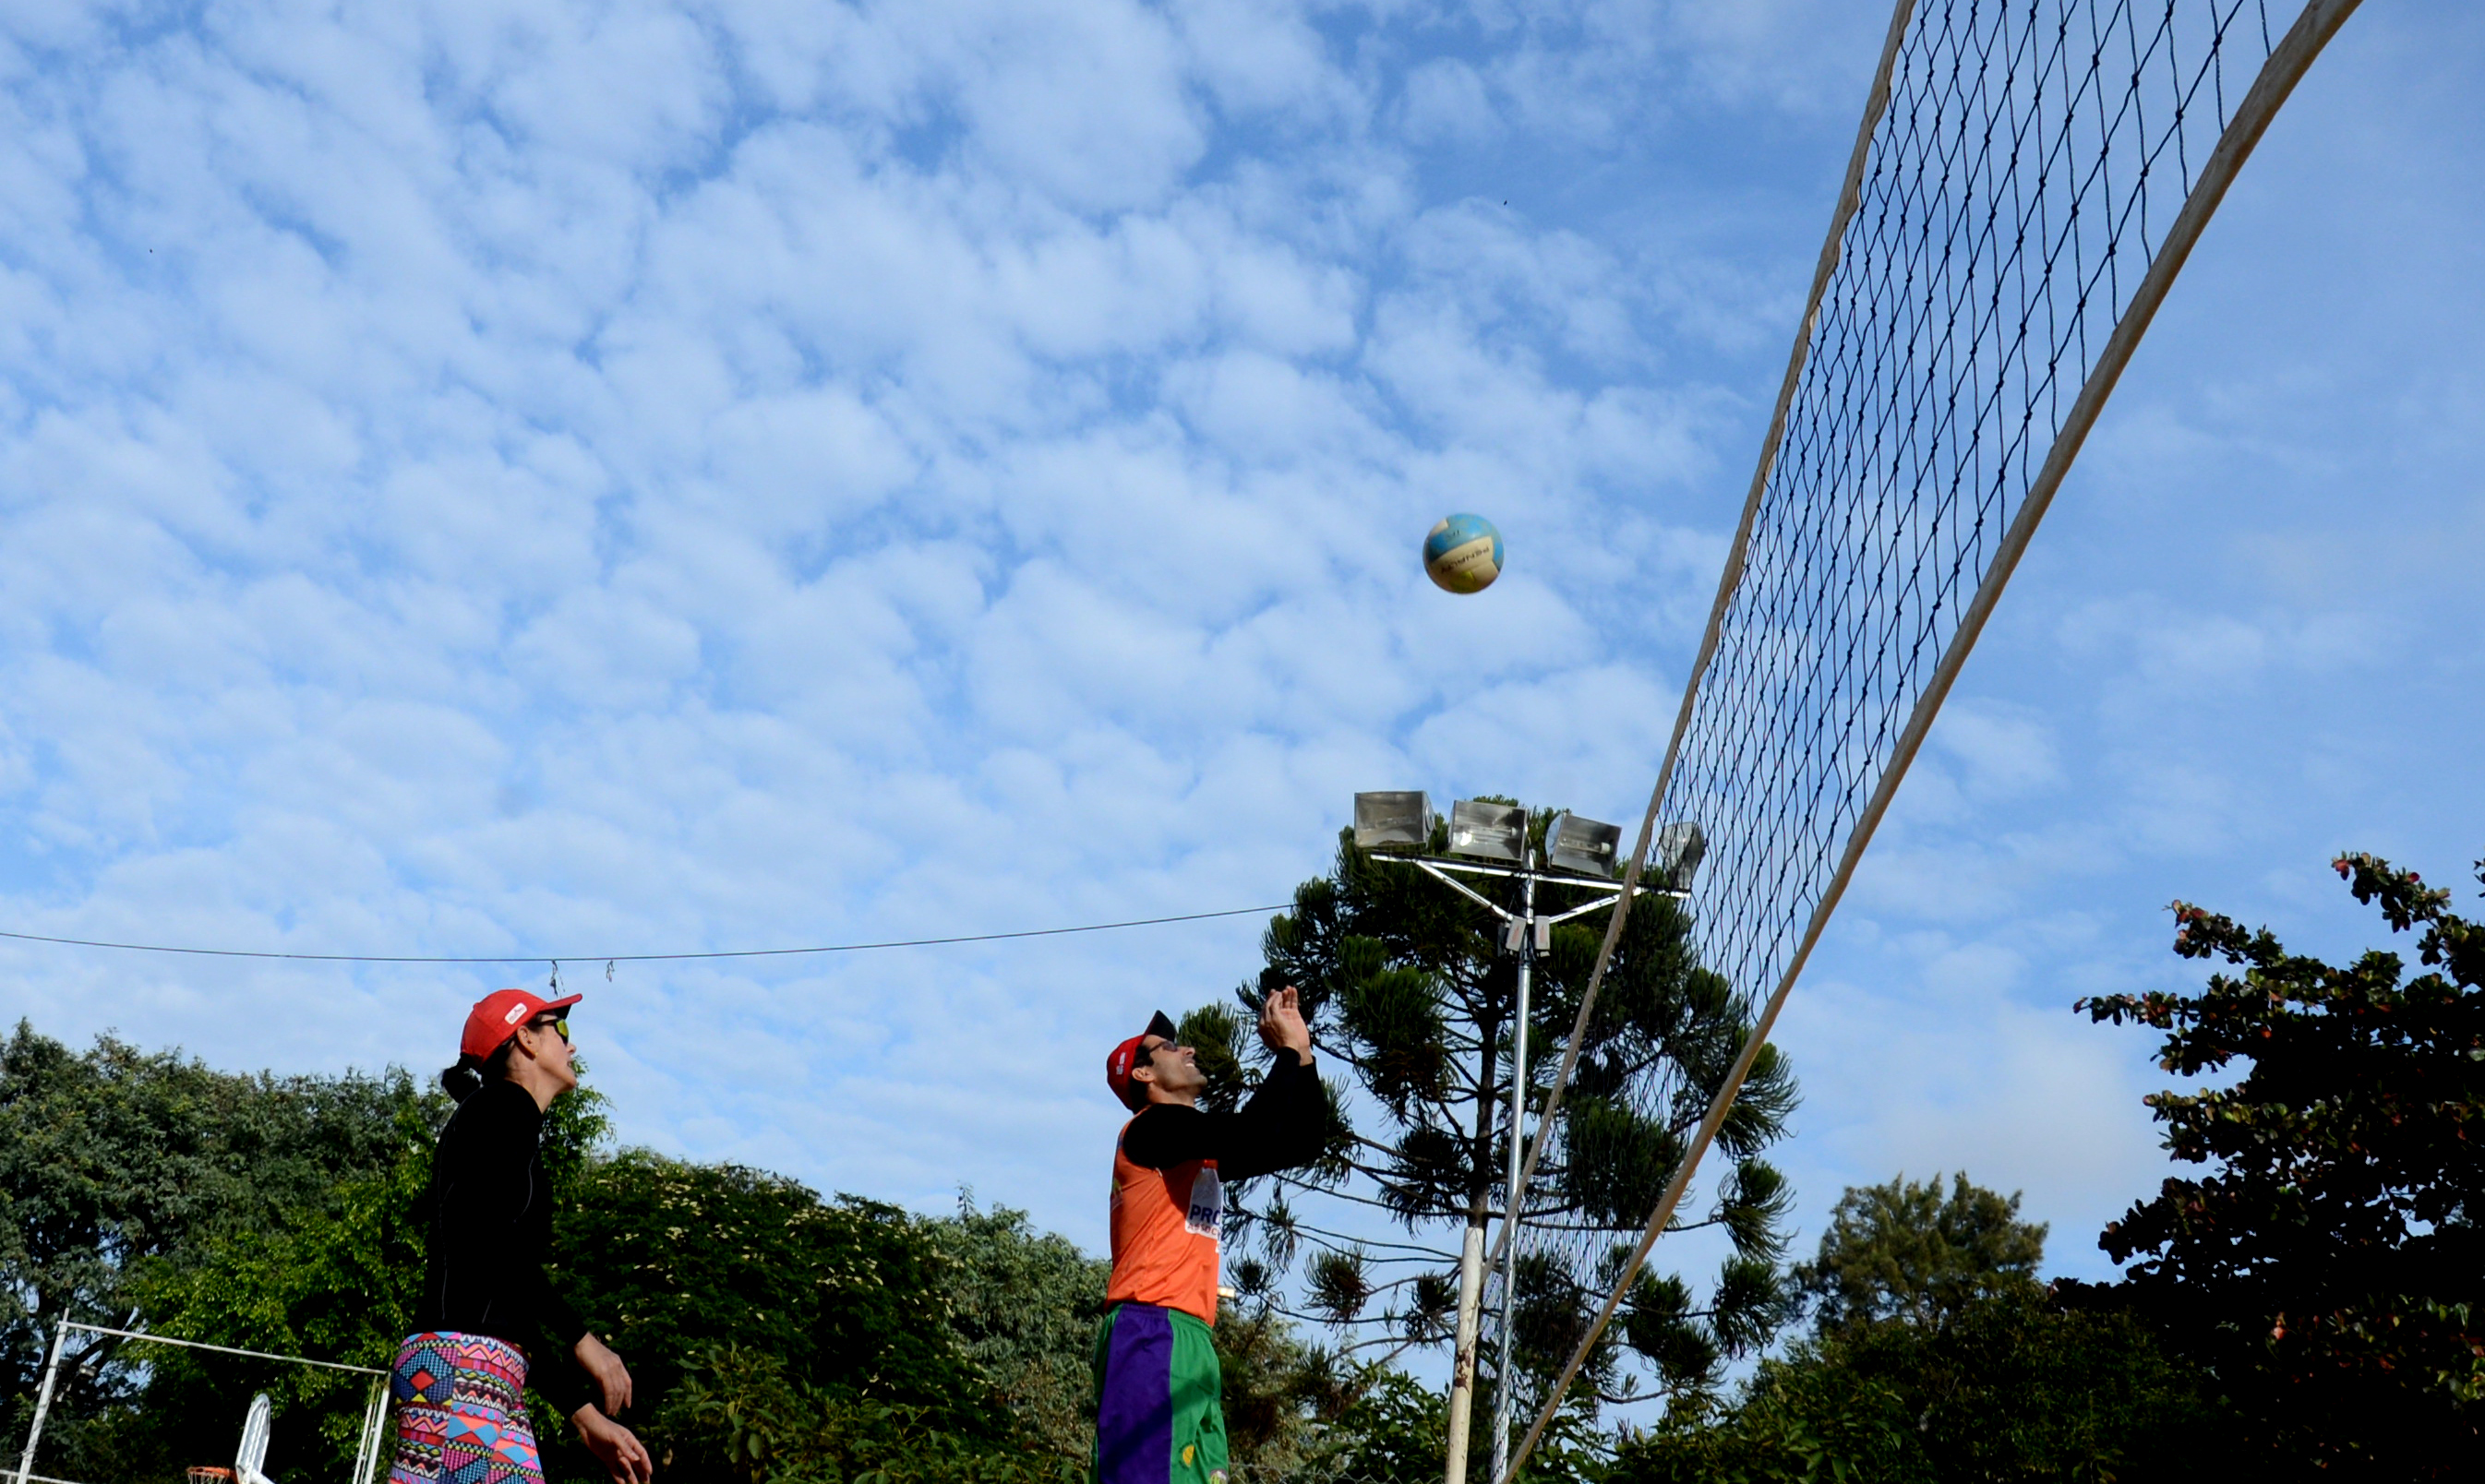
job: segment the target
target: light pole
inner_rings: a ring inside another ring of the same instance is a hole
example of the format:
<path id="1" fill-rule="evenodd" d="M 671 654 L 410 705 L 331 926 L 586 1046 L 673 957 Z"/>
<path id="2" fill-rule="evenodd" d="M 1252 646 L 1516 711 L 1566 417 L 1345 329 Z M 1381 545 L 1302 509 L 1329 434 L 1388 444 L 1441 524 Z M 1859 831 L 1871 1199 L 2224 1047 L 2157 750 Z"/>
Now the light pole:
<path id="1" fill-rule="evenodd" d="M 1546 828 L 1546 855 L 1559 872 L 1543 870 L 1527 841 L 1528 818 L 1525 807 L 1461 799 L 1454 803 L 1448 834 L 1449 851 L 1471 859 L 1394 854 L 1376 856 L 1419 868 L 1498 917 L 1506 926 L 1503 948 L 1517 958 L 1504 1224 L 1503 1297 L 1491 1479 L 1498 1482 L 1506 1469 L 1514 1397 L 1512 1380 L 1518 1221 L 1522 1211 L 1521 1172 L 1533 969 L 1538 955 L 1549 949 L 1551 929 L 1560 922 L 1613 904 L 1624 889 L 1611 876 L 1621 828 L 1564 813 Z M 1446 1442 L 1446 1484 L 1465 1484 L 1481 1303 L 1485 1225 L 1479 1212 L 1470 1218 L 1461 1243 L 1453 1365 Z M 1358 793 L 1355 801 L 1355 839 L 1359 848 L 1429 846 L 1434 822 L 1423 793 Z M 1601 894 L 1599 899 L 1556 914 L 1538 915 L 1535 891 L 1540 880 Z M 1520 883 L 1521 906 L 1516 913 L 1481 895 L 1450 873 L 1513 879 Z M 1493 1049 L 1485 1045 L 1479 1087 L 1490 1088 Z"/>

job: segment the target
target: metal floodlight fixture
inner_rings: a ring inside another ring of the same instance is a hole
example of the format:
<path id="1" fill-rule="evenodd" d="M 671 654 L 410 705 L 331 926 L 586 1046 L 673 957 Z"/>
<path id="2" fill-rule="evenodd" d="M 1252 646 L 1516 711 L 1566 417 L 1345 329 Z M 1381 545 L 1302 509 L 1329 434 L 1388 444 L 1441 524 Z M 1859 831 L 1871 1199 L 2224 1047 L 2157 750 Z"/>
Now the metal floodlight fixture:
<path id="1" fill-rule="evenodd" d="M 1358 792 L 1354 796 L 1354 843 L 1361 849 L 1388 846 L 1422 848 L 1429 845 L 1434 819 L 1426 792 Z"/>
<path id="2" fill-rule="evenodd" d="M 1449 833 L 1449 850 L 1456 853 L 1517 863 L 1525 858 L 1528 816 L 1523 806 L 1499 804 L 1473 800 L 1459 800 L 1454 803 Z"/>
<path id="3" fill-rule="evenodd" d="M 1705 834 L 1697 823 L 1679 822 L 1666 824 L 1659 830 L 1653 863 L 1665 890 L 1687 892 L 1694 875 L 1705 854 L 1707 846 Z"/>
<path id="4" fill-rule="evenodd" d="M 1622 827 L 1563 812 L 1552 821 L 1546 832 L 1546 861 L 1553 867 L 1607 878 L 1611 876 L 1619 847 Z"/>

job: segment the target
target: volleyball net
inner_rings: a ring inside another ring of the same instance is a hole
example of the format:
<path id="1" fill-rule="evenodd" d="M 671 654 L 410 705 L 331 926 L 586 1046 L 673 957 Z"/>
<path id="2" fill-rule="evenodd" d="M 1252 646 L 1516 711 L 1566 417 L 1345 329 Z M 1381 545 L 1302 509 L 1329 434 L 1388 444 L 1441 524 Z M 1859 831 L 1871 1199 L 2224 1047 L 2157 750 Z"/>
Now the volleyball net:
<path id="1" fill-rule="evenodd" d="M 1626 877 L 1635 885 L 1660 822 L 1697 824 L 1707 846 L 1692 903 L 1702 963 L 1726 976 L 1750 1009 L 1752 1028 L 1633 1249 L 1568 1253 L 1559 1270 L 1613 1274 L 1609 1291 L 1577 1295 L 1598 1312 L 1559 1372 L 1501 1378 L 1511 1404 L 1534 1411 L 1534 1424 L 1497 1477 L 1514 1476 L 1598 1345 L 1653 1243 L 1668 1225 L 2016 563 L 2174 277 L 2269 121 L 2357 0 L 1956 0 L 1898 1 L 1756 473 Z M 1622 926 L 1617 911 L 1565 1053 L 1544 1090 L 1527 1169 L 1561 1138 L 1557 1114 Z M 1521 1251 L 1611 1239 L 1521 1227 Z"/>

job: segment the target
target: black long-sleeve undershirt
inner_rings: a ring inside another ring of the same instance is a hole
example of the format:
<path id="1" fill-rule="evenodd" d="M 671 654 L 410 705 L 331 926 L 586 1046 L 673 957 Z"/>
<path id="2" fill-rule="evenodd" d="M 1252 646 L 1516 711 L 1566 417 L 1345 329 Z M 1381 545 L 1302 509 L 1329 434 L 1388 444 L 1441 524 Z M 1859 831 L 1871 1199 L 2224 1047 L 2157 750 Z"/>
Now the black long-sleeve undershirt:
<path id="1" fill-rule="evenodd" d="M 566 1417 L 591 1399 L 587 1377 L 574 1357 L 574 1347 L 588 1326 L 553 1288 L 542 1265 L 551 1236 L 552 1198 L 538 1151 L 543 1114 L 531 1094 L 510 1081 L 495 1079 L 467 1096 L 451 1119 L 436 1147 L 427 1206 L 426 1273 L 416 1331 L 487 1335 L 529 1352 L 529 1382 Z"/>
<path id="2" fill-rule="evenodd" d="M 1325 1097 L 1310 1059 L 1280 1055 L 1249 1100 L 1238 1111 L 1221 1114 L 1175 1104 L 1151 1104 L 1133 1119 L 1122 1138 L 1123 1154 L 1144 1169 L 1162 1170 L 1194 1159 L 1215 1159 L 1220 1178 L 1231 1181 L 1309 1164 L 1320 1156 L 1326 1120 Z"/>

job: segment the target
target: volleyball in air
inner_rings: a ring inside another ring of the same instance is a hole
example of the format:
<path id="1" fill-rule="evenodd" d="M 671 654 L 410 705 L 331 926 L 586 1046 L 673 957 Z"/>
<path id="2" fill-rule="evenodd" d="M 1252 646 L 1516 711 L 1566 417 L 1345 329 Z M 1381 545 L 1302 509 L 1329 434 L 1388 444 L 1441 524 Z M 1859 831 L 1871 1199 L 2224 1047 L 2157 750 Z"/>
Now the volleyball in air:
<path id="1" fill-rule="evenodd" d="M 1499 575 L 1503 560 L 1503 543 L 1497 528 L 1487 519 L 1473 514 L 1453 514 L 1440 521 L 1430 530 L 1423 547 L 1425 570 L 1434 583 L 1448 592 L 1470 595 L 1490 585 Z"/>

